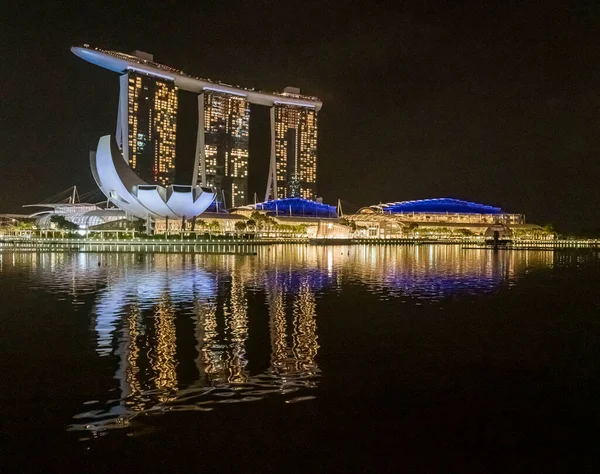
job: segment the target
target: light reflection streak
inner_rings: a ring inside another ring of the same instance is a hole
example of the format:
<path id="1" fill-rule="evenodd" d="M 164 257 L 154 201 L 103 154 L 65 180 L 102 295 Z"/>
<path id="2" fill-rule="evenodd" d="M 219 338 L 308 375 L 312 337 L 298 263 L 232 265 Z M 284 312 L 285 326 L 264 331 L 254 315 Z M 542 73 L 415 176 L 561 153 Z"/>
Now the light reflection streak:
<path id="1" fill-rule="evenodd" d="M 140 356 L 140 331 L 139 308 L 137 305 L 133 304 L 127 314 L 126 326 L 127 334 L 124 334 L 123 339 L 127 345 L 124 356 L 122 360 L 125 365 L 125 375 L 124 380 L 127 384 L 121 383 L 122 397 L 133 401 L 132 403 L 135 409 L 142 409 L 136 402 L 142 391 L 139 380 L 139 373 L 140 369 L 138 363 Z"/>
<path id="2" fill-rule="evenodd" d="M 176 357 L 176 350 L 177 346 L 174 321 L 175 317 L 175 312 L 170 300 L 168 294 L 163 294 L 157 306 L 154 320 L 155 324 L 155 334 L 156 342 L 155 347 L 150 350 L 150 357 L 152 368 L 155 374 L 155 382 L 156 388 L 160 391 L 159 399 L 162 403 L 173 399 L 172 393 L 176 391 L 178 387 L 176 369 L 177 364 Z"/>
<path id="3" fill-rule="evenodd" d="M 237 272 L 232 274 L 231 281 L 231 296 L 229 302 L 229 308 L 226 304 L 226 317 L 227 330 L 229 334 L 229 355 L 227 363 L 229 372 L 228 377 L 228 382 L 235 384 L 245 383 L 248 379 L 248 375 L 246 371 L 247 362 L 245 345 L 248 337 L 247 304 L 243 280 Z"/>

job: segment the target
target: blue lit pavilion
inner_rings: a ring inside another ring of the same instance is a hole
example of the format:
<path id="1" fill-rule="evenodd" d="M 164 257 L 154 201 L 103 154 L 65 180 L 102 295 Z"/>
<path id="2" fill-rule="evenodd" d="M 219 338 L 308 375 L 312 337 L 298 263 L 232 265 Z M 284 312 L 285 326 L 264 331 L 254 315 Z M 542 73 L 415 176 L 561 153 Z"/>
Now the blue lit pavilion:
<path id="1" fill-rule="evenodd" d="M 503 214 L 502 208 L 451 198 L 434 198 L 432 199 L 415 200 L 409 201 L 395 202 L 370 206 L 371 209 L 384 213 L 392 214 L 405 213 L 440 213 L 463 214 Z"/>
<path id="2" fill-rule="evenodd" d="M 394 238 L 414 231 L 426 235 L 432 232 L 451 234 L 458 231 L 466 235 L 483 235 L 492 225 L 501 225 L 524 231 L 529 231 L 540 228 L 534 225 L 526 224 L 524 215 L 504 212 L 501 208 L 452 198 L 434 198 L 430 199 L 382 203 L 362 208 L 355 214 L 344 216 L 349 220 L 354 222 L 365 237 L 388 238 Z"/>
<path id="3" fill-rule="evenodd" d="M 267 201 L 262 203 L 258 203 L 252 207 L 260 211 L 265 211 L 272 215 L 279 216 L 309 217 L 328 218 L 333 218 L 337 217 L 336 207 L 318 202 L 296 197 L 292 198 L 284 198 Z"/>

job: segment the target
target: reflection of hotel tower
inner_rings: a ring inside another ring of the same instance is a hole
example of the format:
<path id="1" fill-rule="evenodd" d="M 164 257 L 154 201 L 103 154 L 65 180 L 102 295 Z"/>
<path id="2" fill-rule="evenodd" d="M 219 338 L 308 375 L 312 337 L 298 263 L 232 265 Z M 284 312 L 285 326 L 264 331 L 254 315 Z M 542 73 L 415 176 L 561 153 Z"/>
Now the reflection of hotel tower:
<path id="1" fill-rule="evenodd" d="M 176 122 L 178 102 L 177 88 L 172 80 L 168 80 L 134 71 L 129 71 L 121 76 L 116 139 L 125 159 L 144 181 L 165 186 L 173 183 L 175 171 Z M 153 58 L 145 53 L 135 52 L 142 57 Z"/>
<path id="2" fill-rule="evenodd" d="M 183 278 L 167 279 L 156 287 L 156 280 L 134 282 L 118 281 L 97 305 L 98 352 L 102 355 L 116 354 L 120 358 L 116 376 L 125 405 L 115 411 L 130 409 L 137 411 L 149 408 L 155 404 L 175 400 L 182 385 L 194 387 L 226 386 L 240 384 L 264 383 L 264 376 L 268 377 L 269 384 L 278 387 L 299 381 L 307 385 L 306 379 L 319 373 L 315 360 L 317 353 L 316 300 L 310 279 L 307 275 L 295 282 L 290 274 L 261 275 L 260 280 L 265 286 L 270 316 L 269 320 L 271 355 L 270 367 L 258 374 L 251 374 L 247 367 L 249 362 L 247 351 L 249 334 L 248 317 L 247 285 L 253 276 L 250 267 L 235 268 L 234 264 L 229 278 L 215 283 L 209 275 L 200 273 L 194 283 L 181 290 L 184 283 Z M 181 357 L 191 349 L 182 342 L 190 339 L 175 324 L 178 303 L 194 301 L 195 315 L 193 325 L 196 353 L 195 361 Z M 123 296 L 132 293 L 138 295 L 132 299 Z M 195 376 L 189 371 L 195 366 Z"/>
<path id="3" fill-rule="evenodd" d="M 218 295 L 215 301 L 203 302 L 196 301 L 197 318 L 196 323 L 196 347 L 198 354 L 196 361 L 201 385 L 234 384 L 247 382 L 249 375 L 246 369 L 248 362 L 246 355 L 246 346 L 248 335 L 247 303 L 243 281 L 239 274 L 232 274 L 228 296 L 222 293 Z"/>
<path id="4" fill-rule="evenodd" d="M 149 390 L 156 390 L 157 398 L 161 403 L 173 399 L 178 388 L 177 366 L 176 353 L 177 346 L 175 324 L 175 311 L 167 293 L 164 293 L 155 307 L 155 312 L 152 325 L 145 324 L 142 318 L 139 304 L 131 305 L 126 315 L 122 330 L 123 334 L 122 342 L 118 350 L 120 361 L 119 369 L 116 376 L 120 383 L 122 398 L 127 400 L 129 405 L 135 409 L 147 408 L 143 400 L 142 394 Z"/>
<path id="5" fill-rule="evenodd" d="M 268 298 L 270 313 L 271 354 L 271 374 L 283 378 L 304 377 L 314 375 L 319 371 L 315 361 L 318 349 L 316 325 L 316 302 L 314 292 L 310 285 L 307 276 L 301 280 L 297 293 L 293 296 L 292 317 L 291 326 L 288 322 L 286 315 L 286 293 L 283 285 L 270 285 Z"/>
<path id="6" fill-rule="evenodd" d="M 243 278 L 239 274 L 232 276 L 229 298 L 224 301 L 218 301 L 197 305 L 198 316 L 196 330 L 198 358 L 196 362 L 201 379 L 205 385 L 252 383 L 253 378 L 247 370 L 248 360 L 246 349 L 248 334 L 247 303 Z M 267 298 L 270 316 L 271 364 L 268 372 L 277 385 L 318 374 L 318 368 L 315 361 L 318 349 L 316 326 L 316 306 L 314 293 L 307 279 L 303 279 L 297 292 L 291 292 L 290 297 L 293 303 L 291 307 L 286 304 L 286 283 L 281 281 L 271 281 L 267 289 Z"/>

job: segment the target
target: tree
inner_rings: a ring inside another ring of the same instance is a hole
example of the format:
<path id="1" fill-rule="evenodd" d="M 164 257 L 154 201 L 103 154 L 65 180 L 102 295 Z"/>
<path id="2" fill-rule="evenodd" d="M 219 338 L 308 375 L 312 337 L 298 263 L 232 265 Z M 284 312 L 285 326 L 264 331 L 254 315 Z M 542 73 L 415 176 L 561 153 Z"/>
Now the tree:
<path id="1" fill-rule="evenodd" d="M 236 231 L 241 233 L 245 231 L 247 228 L 247 223 L 242 221 L 239 221 L 235 223 L 234 227 Z"/>
<path id="2" fill-rule="evenodd" d="M 556 231 L 553 224 L 549 223 L 546 223 L 542 228 L 544 232 L 548 234 L 552 234 L 556 233 Z"/>
<path id="3" fill-rule="evenodd" d="M 205 220 L 201 219 L 196 219 L 195 224 L 195 229 L 199 229 L 202 230 L 206 228 L 207 224 Z"/>
<path id="4" fill-rule="evenodd" d="M 253 211 L 251 215 L 251 220 L 252 220 L 257 224 L 263 221 L 265 216 L 264 215 L 264 214 L 257 211 Z"/>
<path id="5" fill-rule="evenodd" d="M 58 215 L 53 215 L 50 219 L 51 222 L 55 224 L 57 228 L 61 230 L 72 231 L 79 229 L 78 225 L 71 222 L 67 220 L 64 216 Z"/>
<path id="6" fill-rule="evenodd" d="M 340 218 L 339 219 L 339 223 L 342 225 L 350 227 L 352 232 L 355 232 L 357 229 L 357 225 L 355 221 L 347 219 L 347 218 L 342 217 Z"/>
<path id="7" fill-rule="evenodd" d="M 144 233 L 146 229 L 146 224 L 145 220 L 139 218 L 133 221 L 133 230 L 134 230 L 139 233 Z"/>
<path id="8" fill-rule="evenodd" d="M 221 229 L 221 225 L 216 221 L 211 221 L 207 226 L 208 230 L 211 232 L 219 232 Z"/>
<path id="9" fill-rule="evenodd" d="M 14 226 L 19 230 L 30 230 L 34 229 L 34 227 L 33 223 L 29 222 L 20 221 Z"/>
<path id="10" fill-rule="evenodd" d="M 407 229 L 406 229 L 408 233 L 412 233 L 418 228 L 418 224 L 413 222 L 411 222 L 407 227 Z"/>
<path id="11" fill-rule="evenodd" d="M 257 212 L 259 211 L 255 211 L 251 214 L 251 218 L 256 224 L 256 229 L 260 230 L 264 229 L 269 230 L 275 227 L 276 225 L 275 219 L 263 213 Z"/>

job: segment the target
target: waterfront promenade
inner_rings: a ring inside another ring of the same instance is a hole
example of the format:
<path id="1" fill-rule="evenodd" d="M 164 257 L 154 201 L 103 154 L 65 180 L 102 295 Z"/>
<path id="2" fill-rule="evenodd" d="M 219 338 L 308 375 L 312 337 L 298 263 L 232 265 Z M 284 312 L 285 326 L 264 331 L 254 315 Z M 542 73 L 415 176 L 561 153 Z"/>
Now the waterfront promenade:
<path id="1" fill-rule="evenodd" d="M 310 239 L 306 237 L 286 238 L 254 238 L 250 239 L 237 237 L 226 238 L 220 237 L 196 239 L 183 238 L 153 239 L 143 238 L 121 239 L 67 238 L 49 238 L 14 236 L 0 236 L 0 250 L 45 252 L 44 251 L 74 252 L 137 252 L 160 253 L 182 253 L 255 254 L 258 246 L 282 244 L 338 245 L 342 244 L 379 245 L 457 245 L 471 249 L 485 249 L 492 248 L 482 237 L 452 238 L 433 239 L 429 238 L 399 238 L 393 239 L 359 238 L 339 240 L 333 239 Z M 556 239 L 554 240 L 515 240 L 499 248 L 503 250 L 587 248 L 600 248 L 600 239 Z"/>
<path id="2" fill-rule="evenodd" d="M 0 250 L 25 251 L 53 251 L 63 252 L 67 251 L 88 252 L 127 252 L 160 253 L 205 253 L 228 254 L 255 254 L 257 245 L 267 245 L 280 243 L 284 240 L 268 239 L 255 241 L 247 239 L 216 239 L 180 240 L 171 239 L 165 240 L 135 238 L 137 239 L 112 239 L 58 238 L 49 239 L 39 238 L 0 237 Z M 308 239 L 285 239 L 285 243 L 305 243 Z"/>

